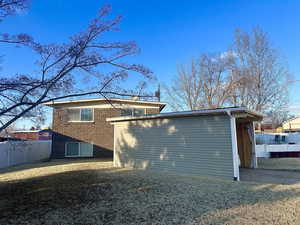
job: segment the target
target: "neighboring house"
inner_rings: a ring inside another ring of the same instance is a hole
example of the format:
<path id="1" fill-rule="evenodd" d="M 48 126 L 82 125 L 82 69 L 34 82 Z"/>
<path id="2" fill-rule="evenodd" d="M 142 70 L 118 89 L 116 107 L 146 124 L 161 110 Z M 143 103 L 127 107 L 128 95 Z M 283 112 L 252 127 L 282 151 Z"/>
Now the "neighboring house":
<path id="1" fill-rule="evenodd" d="M 110 99 L 109 101 L 105 99 L 85 99 L 81 100 L 75 100 L 56 102 L 50 102 L 45 105 L 53 107 L 53 117 L 52 158 L 79 157 L 113 157 L 114 136 L 113 127 L 106 119 L 110 117 L 129 116 L 138 116 L 150 114 L 158 114 L 165 107 L 166 103 L 146 101 L 119 99 Z"/>
<path id="2" fill-rule="evenodd" d="M 137 117 L 118 117 L 106 119 L 114 125 L 115 138 L 114 153 L 114 165 L 118 167 L 129 167 L 146 169 L 150 168 L 155 170 L 195 175 L 208 176 L 214 176 L 227 179 L 239 180 L 239 166 L 245 168 L 255 168 L 257 163 L 256 160 L 253 122 L 261 120 L 263 116 L 261 114 L 250 111 L 243 107 L 234 107 L 230 108 L 212 109 L 181 112 L 167 113 L 163 113 L 155 115 L 148 115 Z"/>
<path id="3" fill-rule="evenodd" d="M 21 139 L 9 137 L 4 137 L 0 136 L 0 142 L 13 141 L 23 141 Z"/>
<path id="4" fill-rule="evenodd" d="M 283 130 L 281 126 L 275 126 L 272 120 L 272 118 L 268 117 L 264 117 L 262 121 L 257 123 L 255 123 L 255 133 L 260 134 L 265 134 L 269 133 L 270 134 L 279 133 L 283 133 Z"/>
<path id="5" fill-rule="evenodd" d="M 292 118 L 282 123 L 282 131 L 286 133 L 293 132 L 300 132 L 300 116 L 294 118 Z"/>
<path id="6" fill-rule="evenodd" d="M 276 130 L 273 126 L 273 123 L 271 118 L 266 117 L 260 122 L 255 124 L 255 133 L 272 133 L 276 132 Z"/>
<path id="7" fill-rule="evenodd" d="M 22 140 L 51 140 L 52 131 L 50 129 L 47 129 L 43 130 L 29 130 L 15 131 L 11 132 L 11 136 L 14 138 Z"/>

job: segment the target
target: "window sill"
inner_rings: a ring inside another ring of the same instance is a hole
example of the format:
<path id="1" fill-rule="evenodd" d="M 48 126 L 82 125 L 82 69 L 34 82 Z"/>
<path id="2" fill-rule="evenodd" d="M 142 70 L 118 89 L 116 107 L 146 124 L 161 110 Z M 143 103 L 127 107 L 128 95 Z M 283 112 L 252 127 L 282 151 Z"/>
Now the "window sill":
<path id="1" fill-rule="evenodd" d="M 68 121 L 68 123 L 93 123 L 96 121 Z"/>

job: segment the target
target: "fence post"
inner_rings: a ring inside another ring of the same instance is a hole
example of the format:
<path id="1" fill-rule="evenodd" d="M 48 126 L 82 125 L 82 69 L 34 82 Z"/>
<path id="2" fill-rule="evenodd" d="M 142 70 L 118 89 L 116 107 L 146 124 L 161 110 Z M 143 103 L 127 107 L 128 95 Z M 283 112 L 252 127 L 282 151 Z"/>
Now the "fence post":
<path id="1" fill-rule="evenodd" d="M 264 152 L 267 152 L 267 146 L 268 145 L 264 144 Z"/>

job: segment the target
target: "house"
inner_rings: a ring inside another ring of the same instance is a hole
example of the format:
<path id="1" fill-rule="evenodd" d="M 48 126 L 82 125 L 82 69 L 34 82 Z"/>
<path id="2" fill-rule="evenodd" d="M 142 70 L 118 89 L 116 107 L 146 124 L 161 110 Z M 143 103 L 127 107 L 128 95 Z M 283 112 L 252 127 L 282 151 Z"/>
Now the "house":
<path id="1" fill-rule="evenodd" d="M 80 100 L 75 100 L 45 103 L 47 106 L 53 107 L 53 124 L 52 147 L 52 158 L 79 157 L 113 157 L 114 136 L 113 127 L 106 119 L 110 117 L 129 116 L 146 115 L 155 113 L 155 114 L 159 113 L 165 107 L 166 103 L 158 102 L 144 101 L 124 99 L 84 99 Z"/>
<path id="2" fill-rule="evenodd" d="M 49 129 L 46 129 L 42 130 L 25 130 L 15 131 L 11 132 L 11 136 L 14 138 L 22 140 L 51 140 L 52 131 Z"/>
<path id="3" fill-rule="evenodd" d="M 288 120 L 282 123 L 282 131 L 286 133 L 295 132 L 300 132 L 300 116 L 296 117 L 295 117 Z"/>
<path id="4" fill-rule="evenodd" d="M 258 123 L 255 124 L 255 133 L 272 133 L 276 132 L 276 130 L 273 126 L 273 123 L 272 118 L 268 117 L 264 117 L 262 121 Z"/>
<path id="5" fill-rule="evenodd" d="M 114 125 L 114 165 L 117 167 L 130 167 L 144 169 L 154 169 L 158 171 L 163 171 L 202 176 L 213 176 L 228 179 L 239 180 L 239 165 L 243 168 L 255 168 L 257 163 L 255 153 L 255 143 L 253 122 L 262 120 L 263 116 L 258 113 L 250 111 L 243 107 L 233 107 L 231 108 L 207 109 L 203 110 L 179 112 L 167 113 L 152 115 L 132 116 L 108 118 L 107 121 Z"/>

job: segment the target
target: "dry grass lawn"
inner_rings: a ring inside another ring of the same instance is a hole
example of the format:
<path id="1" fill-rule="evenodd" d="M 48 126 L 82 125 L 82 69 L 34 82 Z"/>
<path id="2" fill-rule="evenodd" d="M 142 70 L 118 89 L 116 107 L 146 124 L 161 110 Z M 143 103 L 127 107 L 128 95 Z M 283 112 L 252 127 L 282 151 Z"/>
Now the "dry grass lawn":
<path id="1" fill-rule="evenodd" d="M 300 171 L 300 158 L 259 158 L 258 161 L 258 167 L 264 169 L 269 169 L 286 170 L 291 170 Z"/>
<path id="2" fill-rule="evenodd" d="M 284 224 L 300 224 L 300 184 L 286 185 L 264 184 L 225 181 L 211 178 L 182 176 L 136 170 L 117 169 L 112 167 L 112 162 L 95 161 L 58 161 L 22 166 L 0 171 L 0 224 L 80 224 L 84 225 L 93 224 L 109 224 L 113 225 L 124 224 L 171 224 L 182 225 L 209 224 L 255 224 L 259 225 Z"/>

